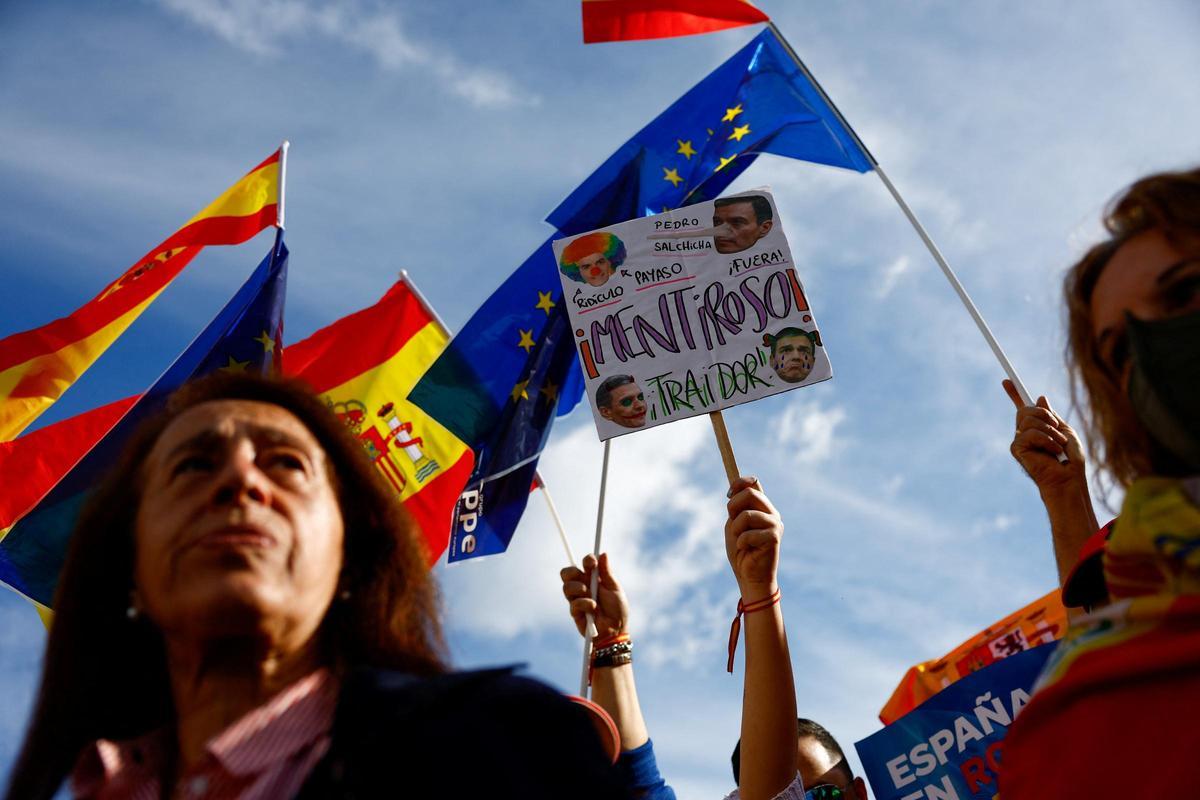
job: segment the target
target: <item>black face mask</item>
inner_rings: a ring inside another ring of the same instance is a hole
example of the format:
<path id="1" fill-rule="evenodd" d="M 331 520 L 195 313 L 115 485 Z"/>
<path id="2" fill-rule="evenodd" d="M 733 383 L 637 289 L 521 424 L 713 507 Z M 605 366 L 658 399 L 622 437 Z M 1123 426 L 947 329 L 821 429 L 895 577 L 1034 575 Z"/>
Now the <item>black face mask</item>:
<path id="1" fill-rule="evenodd" d="M 1176 457 L 1190 473 L 1200 473 L 1200 311 L 1160 320 L 1141 321 L 1126 313 L 1132 367 L 1128 392 L 1135 413 L 1151 437 L 1164 449 Z"/>

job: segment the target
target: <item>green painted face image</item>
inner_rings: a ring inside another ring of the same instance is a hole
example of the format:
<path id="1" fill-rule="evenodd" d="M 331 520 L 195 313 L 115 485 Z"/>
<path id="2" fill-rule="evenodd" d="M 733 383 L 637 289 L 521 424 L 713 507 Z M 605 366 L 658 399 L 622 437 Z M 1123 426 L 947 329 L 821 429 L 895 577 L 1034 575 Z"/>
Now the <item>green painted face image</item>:
<path id="1" fill-rule="evenodd" d="M 644 426 L 646 421 L 647 407 L 642 390 L 636 383 L 628 383 L 612 389 L 609 405 L 599 409 L 601 416 L 623 427 L 636 428 Z"/>

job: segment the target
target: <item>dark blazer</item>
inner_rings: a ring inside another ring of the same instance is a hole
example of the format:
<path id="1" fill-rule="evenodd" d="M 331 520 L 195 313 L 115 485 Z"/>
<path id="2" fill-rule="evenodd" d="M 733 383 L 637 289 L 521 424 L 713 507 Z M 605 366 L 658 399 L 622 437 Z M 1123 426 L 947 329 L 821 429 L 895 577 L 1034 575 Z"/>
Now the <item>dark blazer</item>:
<path id="1" fill-rule="evenodd" d="M 344 680 L 332 732 L 332 746 L 299 793 L 298 800 L 385 798 L 468 798 L 475 800 L 549 798 L 576 800 L 630 797 L 606 755 L 587 713 L 556 691 L 540 682 L 514 675 L 511 667 L 421 678 L 401 673 L 375 670 L 354 672 Z"/>

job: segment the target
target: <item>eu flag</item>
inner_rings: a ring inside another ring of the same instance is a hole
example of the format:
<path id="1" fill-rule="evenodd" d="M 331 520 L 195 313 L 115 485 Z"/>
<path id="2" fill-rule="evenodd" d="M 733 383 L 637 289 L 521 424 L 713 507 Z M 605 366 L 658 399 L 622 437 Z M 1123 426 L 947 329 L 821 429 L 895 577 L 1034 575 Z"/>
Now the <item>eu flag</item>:
<path id="1" fill-rule="evenodd" d="M 864 172 L 874 169 L 871 158 L 823 95 L 791 58 L 768 28 L 674 103 L 622 146 L 546 218 L 563 234 L 570 235 L 716 197 L 761 154 L 767 153 Z"/>
<path id="2" fill-rule="evenodd" d="M 524 510 L 537 460 L 547 439 L 556 401 L 559 416 L 578 403 L 583 387 L 552 249 L 547 241 L 484 303 L 408 396 L 476 451 L 476 467 L 452 517 L 449 562 L 505 550 Z M 716 196 L 762 152 L 766 152 L 866 172 L 874 167 L 858 141 L 769 30 L 763 32 L 630 139 L 566 199 L 547 219 L 564 235 L 571 235 Z"/>
<path id="3" fill-rule="evenodd" d="M 474 450 L 476 465 L 453 516 L 448 558 L 451 562 L 505 551 L 525 507 L 538 457 L 544 448 L 555 413 L 564 415 L 581 399 L 583 387 L 552 249 L 548 239 L 484 302 L 407 397 Z"/>
<path id="4" fill-rule="evenodd" d="M 278 368 L 282 334 L 288 252 L 279 230 L 271 253 L 263 260 L 243 286 L 189 347 L 90 451 L 0 541 L 0 580 L 35 602 L 50 608 L 77 516 L 94 489 L 117 458 L 139 424 L 163 409 L 170 394 L 189 380 L 220 370 L 266 372 Z"/>

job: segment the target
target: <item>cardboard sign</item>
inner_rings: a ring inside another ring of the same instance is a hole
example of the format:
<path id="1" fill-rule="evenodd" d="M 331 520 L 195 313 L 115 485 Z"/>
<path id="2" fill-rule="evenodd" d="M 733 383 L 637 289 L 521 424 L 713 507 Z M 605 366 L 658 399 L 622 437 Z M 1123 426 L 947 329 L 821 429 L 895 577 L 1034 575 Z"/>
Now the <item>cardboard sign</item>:
<path id="1" fill-rule="evenodd" d="M 760 189 L 558 240 L 553 244 L 576 345 L 600 440 L 729 407 L 832 378 L 824 344 L 801 283 L 770 190 Z"/>
<path id="2" fill-rule="evenodd" d="M 1004 738 L 1012 722 L 1029 701 L 1032 687 L 1056 644 L 1050 643 L 1017 653 L 960 679 L 890 725 L 855 745 L 876 800 L 992 800 L 997 794 Z"/>

